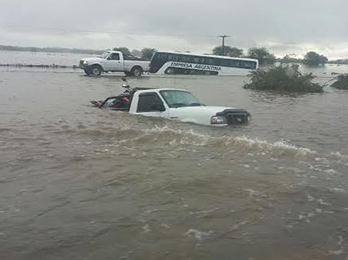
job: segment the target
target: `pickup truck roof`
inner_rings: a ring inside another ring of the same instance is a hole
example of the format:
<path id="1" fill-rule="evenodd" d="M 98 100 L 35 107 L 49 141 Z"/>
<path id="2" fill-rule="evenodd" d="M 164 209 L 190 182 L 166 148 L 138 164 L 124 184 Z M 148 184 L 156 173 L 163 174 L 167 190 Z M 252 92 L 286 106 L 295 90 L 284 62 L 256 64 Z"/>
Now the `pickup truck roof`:
<path id="1" fill-rule="evenodd" d="M 146 59 L 139 57 L 131 55 L 127 55 L 125 54 L 121 51 L 107 50 L 108 51 L 104 51 L 111 54 L 112 53 L 118 53 L 122 54 L 124 59 L 127 60 L 134 60 L 143 61 L 147 61 Z"/>
<path id="2" fill-rule="evenodd" d="M 172 90 L 176 91 L 180 91 L 189 92 L 189 91 L 184 89 L 168 88 L 134 88 L 137 90 L 141 90 L 141 93 L 154 92 L 159 93 L 161 91 Z"/>

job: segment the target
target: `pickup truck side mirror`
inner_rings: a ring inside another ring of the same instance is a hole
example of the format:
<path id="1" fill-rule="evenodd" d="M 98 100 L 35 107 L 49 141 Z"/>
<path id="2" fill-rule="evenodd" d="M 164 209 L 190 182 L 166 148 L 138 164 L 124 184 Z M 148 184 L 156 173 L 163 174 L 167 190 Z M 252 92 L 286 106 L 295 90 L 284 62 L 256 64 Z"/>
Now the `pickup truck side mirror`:
<path id="1" fill-rule="evenodd" d="M 163 104 L 161 103 L 154 103 L 153 105 L 152 103 L 151 109 L 155 110 L 153 111 L 158 111 L 162 112 L 165 111 L 165 108 Z"/>

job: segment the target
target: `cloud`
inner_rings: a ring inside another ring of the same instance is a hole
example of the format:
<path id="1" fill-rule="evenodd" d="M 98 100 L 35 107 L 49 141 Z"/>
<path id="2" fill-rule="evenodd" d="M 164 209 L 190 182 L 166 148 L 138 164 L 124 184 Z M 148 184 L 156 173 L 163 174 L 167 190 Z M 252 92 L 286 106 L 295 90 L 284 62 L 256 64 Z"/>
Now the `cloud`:
<path id="1" fill-rule="evenodd" d="M 63 0 L 58 1 L 36 0 L 25 1 L 19 0 L 2 0 L 0 8 L 0 44 L 15 44 L 26 46 L 30 45 L 42 47 L 51 46 L 104 49 L 119 46 L 127 46 L 131 49 L 140 49 L 144 47 L 152 47 L 161 49 L 186 50 L 193 52 L 209 52 L 214 47 L 220 44 L 221 40 L 217 35 L 226 34 L 232 36 L 227 39 L 227 44 L 245 49 L 255 46 L 264 46 L 275 52 L 279 56 L 289 53 L 295 53 L 301 56 L 309 48 L 327 52 L 322 54 L 330 56 L 339 57 L 347 56 L 345 45 L 348 41 L 348 16 L 344 13 L 348 8 L 348 2 L 343 0 L 334 0 L 330 1 L 322 0 L 311 1 L 307 0 L 266 0 L 262 1 L 250 0 L 218 0 L 214 1 L 188 0 L 165 1 L 155 0 L 112 1 L 78 0 L 73 1 Z"/>

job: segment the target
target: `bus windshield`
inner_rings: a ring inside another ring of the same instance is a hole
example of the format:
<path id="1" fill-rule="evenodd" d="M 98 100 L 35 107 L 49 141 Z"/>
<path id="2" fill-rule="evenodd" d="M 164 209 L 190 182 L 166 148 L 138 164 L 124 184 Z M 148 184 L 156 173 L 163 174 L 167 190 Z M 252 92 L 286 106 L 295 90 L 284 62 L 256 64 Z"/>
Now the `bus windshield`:
<path id="1" fill-rule="evenodd" d="M 169 107 L 171 108 L 176 107 L 195 106 L 200 106 L 204 105 L 200 103 L 200 102 L 192 93 L 184 91 L 176 90 L 164 90 L 160 91 L 160 93 L 163 98 L 166 102 Z"/>

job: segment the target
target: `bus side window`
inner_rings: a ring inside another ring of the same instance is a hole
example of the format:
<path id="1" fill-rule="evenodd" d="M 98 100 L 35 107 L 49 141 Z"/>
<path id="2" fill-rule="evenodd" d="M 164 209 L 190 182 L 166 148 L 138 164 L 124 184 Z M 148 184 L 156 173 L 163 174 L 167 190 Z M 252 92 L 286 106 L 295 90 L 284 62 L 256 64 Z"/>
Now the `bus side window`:
<path id="1" fill-rule="evenodd" d="M 202 64 L 206 64 L 206 58 L 205 57 L 201 57 L 199 58 L 198 59 L 198 63 Z"/>
<path id="2" fill-rule="evenodd" d="M 221 63 L 219 59 L 213 58 L 213 64 L 211 65 L 220 66 Z"/>
<path id="3" fill-rule="evenodd" d="M 179 55 L 173 54 L 169 54 L 168 56 L 168 60 L 171 61 L 179 61 L 180 59 Z"/>
<path id="4" fill-rule="evenodd" d="M 247 62 L 242 61 L 241 64 L 241 68 L 248 68 L 248 66 Z"/>
<path id="5" fill-rule="evenodd" d="M 241 61 L 241 66 L 242 68 L 253 69 L 256 67 L 254 63 L 249 61 Z"/>
<path id="6" fill-rule="evenodd" d="M 230 67 L 230 60 L 226 59 L 222 59 L 224 60 L 221 60 L 220 65 L 224 67 Z"/>
<path id="7" fill-rule="evenodd" d="M 168 58 L 168 54 L 164 53 L 157 53 L 159 54 L 155 54 L 154 59 L 157 55 L 157 59 L 159 60 L 166 61 Z"/>
<path id="8" fill-rule="evenodd" d="M 185 55 L 180 55 L 180 61 L 190 63 L 194 62 L 193 61 L 193 56 Z"/>
<path id="9" fill-rule="evenodd" d="M 240 61 L 238 60 L 230 60 L 230 67 L 240 68 L 241 66 L 240 65 Z"/>
<path id="10" fill-rule="evenodd" d="M 178 61 L 183 62 L 187 62 L 187 59 L 185 55 L 179 55 L 178 57 Z"/>
<path id="11" fill-rule="evenodd" d="M 205 60 L 205 64 L 213 65 L 214 61 L 212 58 L 206 58 Z"/>

